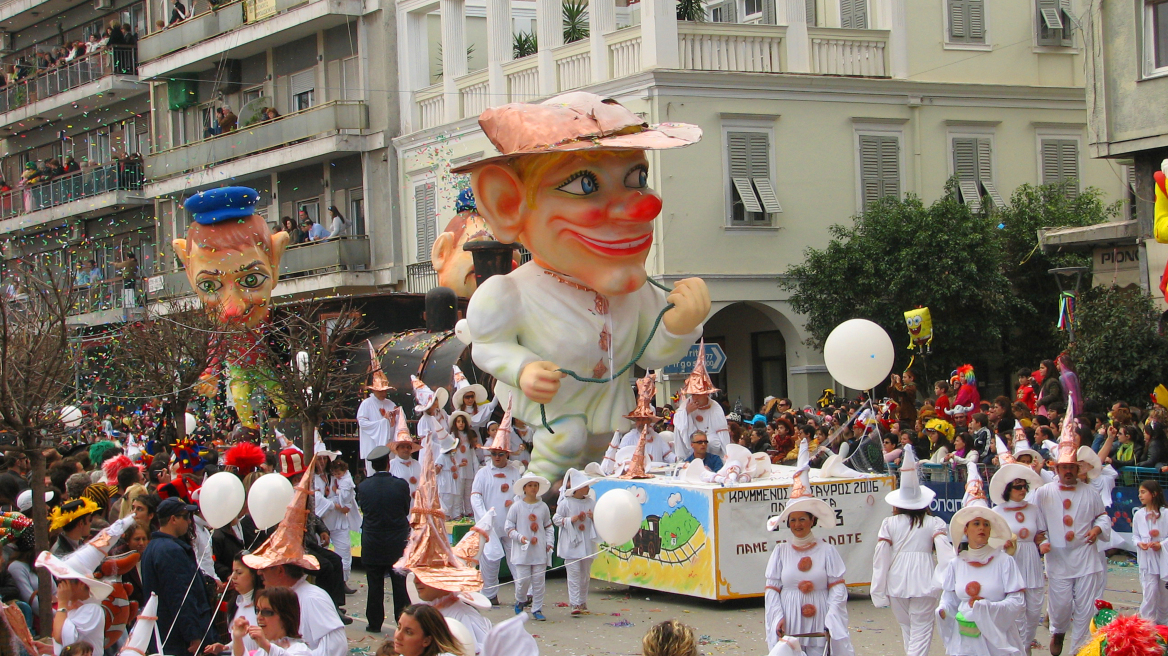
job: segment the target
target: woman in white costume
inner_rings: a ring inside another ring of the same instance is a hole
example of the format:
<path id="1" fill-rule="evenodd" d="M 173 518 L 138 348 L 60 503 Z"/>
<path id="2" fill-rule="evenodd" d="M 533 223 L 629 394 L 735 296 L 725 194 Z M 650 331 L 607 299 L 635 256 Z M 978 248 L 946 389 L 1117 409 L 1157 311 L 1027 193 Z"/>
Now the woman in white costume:
<path id="1" fill-rule="evenodd" d="M 790 499 L 780 515 L 768 520 L 768 530 L 775 530 L 785 524 L 793 534 L 791 540 L 777 545 L 772 552 L 766 570 L 765 621 L 768 649 L 773 648 L 785 635 L 797 638 L 807 656 L 822 656 L 830 645 L 829 653 L 835 656 L 849 656 L 854 654 L 848 630 L 846 571 L 843 561 L 835 547 L 813 536 L 812 528 L 822 521 L 826 527 L 835 526 L 835 514 L 826 503 L 812 495 L 810 488 L 808 444 L 804 438 L 799 445 L 798 467 L 792 485 Z"/>
<path id="2" fill-rule="evenodd" d="M 1143 596 L 1139 615 L 1157 625 L 1168 622 L 1168 592 L 1165 588 L 1163 577 L 1166 571 L 1162 541 L 1168 534 L 1168 513 L 1164 513 L 1165 507 L 1164 493 L 1159 483 L 1153 480 L 1144 480 L 1139 487 L 1139 497 L 1142 507 L 1133 514 L 1132 526 Z"/>
<path id="3" fill-rule="evenodd" d="M 930 514 L 929 506 L 936 494 L 932 490 L 919 484 L 918 459 L 911 445 L 905 445 L 902 459 L 900 487 L 887 495 L 884 500 L 893 507 L 893 515 L 882 522 L 873 561 L 871 597 L 876 608 L 891 606 L 901 629 L 906 656 L 927 656 L 934 632 L 934 614 L 941 590 L 934 579 L 936 567 L 945 565 L 954 557 L 944 521 Z"/>
<path id="4" fill-rule="evenodd" d="M 1046 581 L 1043 562 L 1035 541 L 1038 530 L 1038 508 L 1026 500 L 1031 491 L 1044 484 L 1040 476 L 1029 467 L 1015 462 L 1010 457 L 994 475 L 990 483 L 990 498 L 996 505 L 993 510 L 1006 521 L 1011 533 L 1010 541 L 1006 545 L 1006 551 L 1014 550 L 1012 555 L 1022 577 L 1024 588 L 1025 612 L 1019 617 L 1019 633 L 1027 652 L 1039 643 L 1035 642 L 1036 630 L 1040 622 L 1045 595 Z"/>
<path id="5" fill-rule="evenodd" d="M 950 525 L 950 538 L 955 542 L 964 538 L 970 546 L 950 561 L 940 577 L 943 590 L 940 606 L 937 610 L 946 654 L 950 656 L 1023 656 L 1025 652 L 1017 621 L 1025 614 L 1024 582 L 1016 564 L 1000 547 L 989 546 L 991 537 L 1003 543 L 1010 538 L 1010 528 L 1002 516 L 987 508 L 972 505 L 955 513 Z"/>

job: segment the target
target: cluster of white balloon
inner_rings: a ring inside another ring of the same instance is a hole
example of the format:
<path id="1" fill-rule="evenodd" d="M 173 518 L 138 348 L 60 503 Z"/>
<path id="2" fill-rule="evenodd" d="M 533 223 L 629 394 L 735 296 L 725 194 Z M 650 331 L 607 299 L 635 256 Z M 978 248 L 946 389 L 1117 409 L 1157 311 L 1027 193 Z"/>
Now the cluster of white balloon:
<path id="1" fill-rule="evenodd" d="M 213 530 L 229 524 L 239 516 L 245 501 L 245 493 L 242 481 L 232 473 L 220 472 L 207 478 L 203 483 L 200 490 L 199 505 L 203 516 Z M 283 519 L 287 508 L 291 504 L 294 494 L 293 485 L 283 476 L 274 474 L 262 476 L 255 480 L 246 496 L 248 511 L 258 529 L 263 530 L 275 525 Z"/>
<path id="2" fill-rule="evenodd" d="M 883 381 L 891 371 L 895 358 L 894 346 L 887 332 L 876 323 L 863 319 L 851 319 L 840 324 L 830 333 L 824 344 L 823 352 L 825 364 L 832 378 L 851 390 L 870 390 Z"/>

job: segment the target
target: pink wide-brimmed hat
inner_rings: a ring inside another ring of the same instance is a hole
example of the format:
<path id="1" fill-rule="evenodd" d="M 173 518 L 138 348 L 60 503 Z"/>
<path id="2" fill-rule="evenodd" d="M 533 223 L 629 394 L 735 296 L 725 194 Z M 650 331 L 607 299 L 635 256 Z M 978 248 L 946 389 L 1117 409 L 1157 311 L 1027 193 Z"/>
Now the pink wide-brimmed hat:
<path id="1" fill-rule="evenodd" d="M 451 169 L 451 173 L 466 173 L 486 164 L 518 156 L 587 150 L 662 150 L 688 146 L 700 140 L 703 130 L 694 124 L 667 123 L 651 126 L 617 101 L 590 93 L 577 91 L 559 95 L 539 103 L 512 103 L 485 110 L 479 117 L 479 123 L 485 134 L 501 154 Z"/>

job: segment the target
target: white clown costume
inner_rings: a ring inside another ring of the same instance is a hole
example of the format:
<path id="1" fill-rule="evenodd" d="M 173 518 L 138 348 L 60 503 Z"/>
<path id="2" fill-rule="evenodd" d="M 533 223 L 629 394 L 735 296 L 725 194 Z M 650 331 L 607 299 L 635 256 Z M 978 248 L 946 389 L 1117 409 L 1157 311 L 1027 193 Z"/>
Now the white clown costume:
<path id="1" fill-rule="evenodd" d="M 926 513 L 914 519 L 913 515 L 903 513 L 887 518 L 882 522 L 873 559 L 871 598 L 877 608 L 891 606 L 901 629 L 906 656 L 926 656 L 931 644 L 935 627 L 933 614 L 941 591 L 934 578 L 937 566 L 945 566 L 953 556 L 953 547 L 949 540 L 945 521 Z M 886 495 L 885 501 L 899 510 L 912 512 L 927 510 L 936 492 L 919 484 L 918 462 L 911 444 L 905 447 L 902 461 L 900 487 Z"/>
<path id="2" fill-rule="evenodd" d="M 418 417 L 416 432 L 424 452 L 421 459 L 424 460 L 433 440 L 449 432 L 449 418 L 443 407 L 448 399 L 448 391 L 443 387 L 439 387 L 435 390 L 431 390 L 426 384 L 415 376 L 411 374 L 411 382 L 415 398 L 414 410 Z M 433 454 L 436 461 L 438 454 Z"/>
<path id="3" fill-rule="evenodd" d="M 461 486 L 459 480 L 460 469 L 457 460 L 457 451 L 458 443 L 452 434 L 446 434 L 434 439 L 434 465 L 437 478 L 437 488 L 443 511 L 447 518 L 455 519 L 462 516 L 462 504 Z"/>
<path id="4" fill-rule="evenodd" d="M 1023 646 L 1028 647 L 1034 640 L 1041 618 L 1046 589 L 1046 581 L 1042 559 L 1035 541 L 1038 530 L 1038 509 L 1024 497 L 1021 501 L 1010 501 L 1011 486 L 1019 486 L 1019 480 L 1028 486 L 1027 496 L 1043 484 L 1042 478 L 1028 466 L 1016 463 L 1007 451 L 1004 456 L 999 449 L 1000 467 L 991 480 L 989 496 L 996 505 L 993 510 L 1004 519 L 1010 530 L 1014 551 L 1012 556 L 1022 578 L 1025 609 L 1019 620 L 1019 632 Z"/>
<path id="5" fill-rule="evenodd" d="M 556 554 L 566 562 L 569 600 L 573 615 L 587 610 L 587 600 L 591 567 L 598 539 L 594 524 L 593 513 L 595 505 L 595 493 L 589 488 L 583 499 L 572 496 L 578 491 L 588 488 L 594 482 L 586 473 L 572 468 L 566 474 L 560 497 L 553 520 L 554 525 L 560 527 Z"/>
<path id="6" fill-rule="evenodd" d="M 1024 584 L 1014 560 L 1000 549 L 987 545 L 977 549 L 967 549 L 950 561 L 941 574 L 942 590 L 941 604 L 937 611 L 946 653 L 952 656 L 1024 656 L 1026 652 L 1018 630 L 1018 621 L 1024 614 Z M 969 506 L 955 513 L 950 526 L 950 538 L 955 543 L 963 539 L 966 525 L 977 518 L 988 521 L 991 527 L 990 538 L 996 542 L 1005 542 L 1010 536 L 1009 526 L 1000 515 L 983 506 Z"/>
<path id="7" fill-rule="evenodd" d="M 540 498 L 550 490 L 550 482 L 545 478 L 528 472 L 515 482 L 515 499 L 506 516 L 505 534 L 511 541 L 509 562 L 513 568 L 517 613 L 531 594 L 533 615 L 542 611 L 546 588 L 545 571 L 550 564 L 554 537 L 554 531 L 550 510 Z M 535 503 L 527 503 L 524 498 L 524 485 L 535 482 L 538 486 Z"/>
<path id="8" fill-rule="evenodd" d="M 1164 578 L 1168 573 L 1165 550 L 1159 546 L 1168 534 L 1168 514 L 1163 506 L 1155 513 L 1148 511 L 1146 507 L 1141 507 L 1134 514 L 1132 522 L 1133 539 L 1136 545 L 1136 554 L 1143 594 L 1139 612 L 1141 616 L 1157 625 L 1168 624 L 1168 592 L 1165 588 Z"/>
<path id="9" fill-rule="evenodd" d="M 848 630 L 846 571 L 843 561 L 835 547 L 809 533 L 805 538 L 795 538 L 777 545 L 772 552 L 765 571 L 765 623 L 768 649 L 774 648 L 782 636 L 789 635 L 796 637 L 807 656 L 820 656 L 826 652 L 830 640 L 830 653 L 834 656 L 849 656 L 854 654 Z M 805 439 L 800 442 L 798 465 L 791 489 L 789 501 L 780 515 L 769 520 L 767 528 L 772 531 L 785 526 L 791 513 L 807 513 L 826 529 L 835 526 L 835 514 L 826 503 L 812 495 L 810 487 L 808 445 Z"/>
<path id="10" fill-rule="evenodd" d="M 690 444 L 694 432 L 701 431 L 705 433 L 709 441 L 708 452 L 721 456 L 726 453 L 725 447 L 731 443 L 729 429 L 725 414 L 720 405 L 707 398 L 700 407 L 697 400 L 691 397 L 699 395 L 707 396 L 720 391 L 713 384 L 707 372 L 704 361 L 704 341 L 702 341 L 694 368 L 678 393 L 690 398 L 683 398 L 673 418 L 674 428 L 674 446 L 673 451 L 677 460 L 685 461 L 694 453 Z"/>
<path id="11" fill-rule="evenodd" d="M 387 398 L 379 400 L 372 392 L 359 406 L 357 413 L 359 436 L 359 455 L 365 463 L 366 476 L 372 476 L 374 472 L 366 457 L 375 447 L 388 444 L 393 427 L 391 414 L 397 407 L 395 403 Z M 370 353 L 372 373 L 372 382 L 369 388 L 371 392 L 377 391 L 384 392 L 392 389 L 380 365 L 380 359 L 371 343 L 367 341 Z"/>
<path id="12" fill-rule="evenodd" d="M 402 458 L 396 454 L 396 448 L 402 444 L 410 444 L 411 454 L 420 451 L 420 445 L 414 441 L 409 431 L 405 418 L 405 414 L 402 408 L 396 409 L 396 428 L 394 441 L 389 444 L 390 448 L 394 449 L 394 453 L 389 462 L 389 473 L 408 482 L 411 494 L 415 492 L 418 484 L 421 479 L 421 465 L 419 461 L 409 456 Z"/>
<path id="13" fill-rule="evenodd" d="M 493 527 L 495 534 L 502 539 L 506 535 L 505 528 L 507 514 L 514 501 L 516 481 L 522 473 L 521 465 L 509 460 L 506 466 L 498 468 L 490 460 L 477 472 L 472 489 L 471 502 L 476 521 L 481 521 L 490 511 L 494 509 Z M 510 571 L 515 571 L 511 563 L 509 550 L 504 547 L 502 554 L 485 551 L 481 556 L 479 565 L 483 580 L 483 594 L 494 601 L 497 597 L 499 582 L 498 577 L 501 560 L 506 556 Z M 488 451 L 501 451 L 510 453 L 509 445 L 505 435 L 509 433 L 512 420 L 509 403 L 493 442 L 487 446 Z"/>

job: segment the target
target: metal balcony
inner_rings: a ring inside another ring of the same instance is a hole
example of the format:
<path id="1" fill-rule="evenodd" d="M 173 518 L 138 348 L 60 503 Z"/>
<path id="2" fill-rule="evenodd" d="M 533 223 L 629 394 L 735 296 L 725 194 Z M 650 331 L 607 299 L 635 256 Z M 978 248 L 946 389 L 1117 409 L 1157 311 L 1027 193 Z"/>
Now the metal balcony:
<path id="1" fill-rule="evenodd" d="M 7 128 L 36 116 L 47 114 L 46 121 L 70 118 L 134 95 L 145 94 L 149 88 L 137 80 L 138 68 L 137 49 L 133 46 L 115 46 L 74 60 L 62 66 L 38 70 L 28 69 L 28 77 L 0 88 L 0 127 Z"/>
<path id="2" fill-rule="evenodd" d="M 17 189 L 0 194 L 0 233 L 6 233 L 73 216 L 93 217 L 114 211 L 124 205 L 147 204 L 147 200 L 133 193 L 141 189 L 143 184 L 143 171 L 141 162 L 119 162 L 102 166 L 86 168 L 79 172 L 59 177 L 47 182 Z M 64 206 L 76 201 L 85 201 L 82 208 Z"/>

